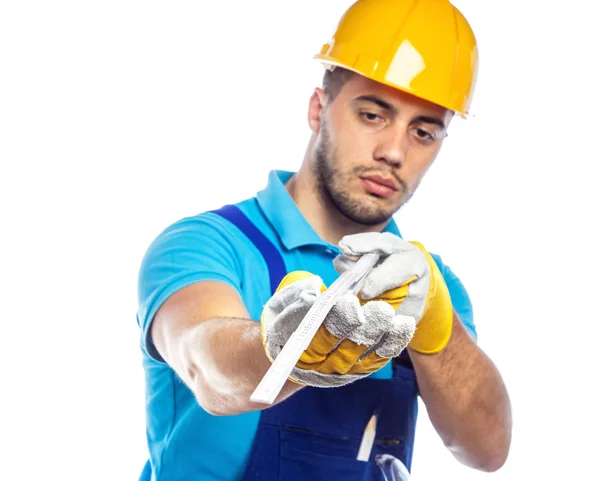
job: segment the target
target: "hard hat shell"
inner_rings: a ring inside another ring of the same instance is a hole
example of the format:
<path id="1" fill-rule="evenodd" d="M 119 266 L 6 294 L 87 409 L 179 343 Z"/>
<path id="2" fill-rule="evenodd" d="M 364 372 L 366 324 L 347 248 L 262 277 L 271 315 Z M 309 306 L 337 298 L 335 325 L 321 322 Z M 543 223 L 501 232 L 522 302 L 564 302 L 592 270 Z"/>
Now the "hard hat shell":
<path id="1" fill-rule="evenodd" d="M 332 38 L 314 58 L 328 66 L 339 66 L 358 73 L 370 79 L 401 90 L 454 111 L 461 116 L 468 116 L 476 80 L 478 65 L 478 50 L 475 36 L 465 17 L 447 0 L 357 0 L 343 15 Z"/>

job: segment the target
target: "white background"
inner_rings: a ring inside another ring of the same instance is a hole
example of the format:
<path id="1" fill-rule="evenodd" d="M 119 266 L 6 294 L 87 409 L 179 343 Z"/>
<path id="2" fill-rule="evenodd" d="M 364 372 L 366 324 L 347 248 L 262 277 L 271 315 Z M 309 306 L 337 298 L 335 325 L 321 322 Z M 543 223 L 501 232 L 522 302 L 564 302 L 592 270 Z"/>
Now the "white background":
<path id="1" fill-rule="evenodd" d="M 2 371 L 0 480 L 136 480 L 146 458 L 143 380 L 135 317 L 137 268 L 148 244 L 165 226 L 179 218 L 249 197 L 264 187 L 269 169 L 297 169 L 309 137 L 306 115 L 308 100 L 323 71 L 311 58 L 329 38 L 350 0 L 256 1 L 250 2 L 65 1 L 39 2 L 8 0 L 0 5 L 0 190 L 2 215 L 0 364 Z M 480 344 L 501 369 L 514 404 L 514 437 L 509 461 L 500 472 L 485 475 L 461 466 L 441 444 L 422 408 L 413 467 L 413 480 L 599 479 L 598 468 L 598 284 L 598 111 L 597 49 L 600 44 L 594 2 L 500 1 L 455 0 L 475 29 L 482 57 L 472 120 L 454 120 L 446 145 L 414 199 L 396 216 L 405 237 L 419 240 L 443 258 L 464 281 L 473 299 Z"/>

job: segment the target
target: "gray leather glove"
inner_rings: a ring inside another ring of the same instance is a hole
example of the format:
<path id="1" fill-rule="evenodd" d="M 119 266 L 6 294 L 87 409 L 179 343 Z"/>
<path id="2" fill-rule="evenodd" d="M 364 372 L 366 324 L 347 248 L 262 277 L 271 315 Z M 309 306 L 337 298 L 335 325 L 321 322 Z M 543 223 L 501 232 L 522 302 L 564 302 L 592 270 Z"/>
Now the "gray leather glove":
<path id="1" fill-rule="evenodd" d="M 358 257 L 370 252 L 378 253 L 380 257 L 379 261 L 367 276 L 360 292 L 361 299 L 366 300 L 377 298 L 385 298 L 396 310 L 396 314 L 411 316 L 418 322 L 422 317 L 425 310 L 429 292 L 431 277 L 430 266 L 423 252 L 413 244 L 391 233 L 385 233 L 372 232 L 344 236 L 338 245 L 343 254 L 334 259 L 334 267 L 340 274 L 353 267 L 356 262 L 347 256 Z M 405 290 L 398 292 L 390 292 L 404 286 Z M 390 293 L 389 297 L 383 293 Z"/>
<path id="2" fill-rule="evenodd" d="M 374 251 L 381 255 L 378 263 L 367 276 L 359 295 L 363 300 L 374 299 L 384 300 L 394 308 L 397 315 L 407 315 L 414 318 L 417 328 L 409 344 L 411 348 L 422 353 L 435 354 L 445 348 L 451 336 L 453 321 L 453 306 L 447 285 L 434 259 L 420 243 L 412 241 L 408 242 L 391 233 L 361 233 L 344 237 L 339 244 L 343 254 L 334 260 L 335 269 L 341 273 L 352 267 L 356 261 L 352 259 Z"/>
<path id="3" fill-rule="evenodd" d="M 334 387 L 344 385 L 366 376 L 382 367 L 392 358 L 398 356 L 410 341 L 414 333 L 415 325 L 413 318 L 395 314 L 393 308 L 384 301 L 373 301 L 362 305 L 354 294 L 348 294 L 338 300 L 327 316 L 290 375 L 290 379 L 300 384 L 322 387 Z M 320 277 L 307 273 L 290 273 L 282 282 L 278 290 L 266 304 L 261 321 L 264 347 L 268 357 L 273 361 L 325 287 Z"/>

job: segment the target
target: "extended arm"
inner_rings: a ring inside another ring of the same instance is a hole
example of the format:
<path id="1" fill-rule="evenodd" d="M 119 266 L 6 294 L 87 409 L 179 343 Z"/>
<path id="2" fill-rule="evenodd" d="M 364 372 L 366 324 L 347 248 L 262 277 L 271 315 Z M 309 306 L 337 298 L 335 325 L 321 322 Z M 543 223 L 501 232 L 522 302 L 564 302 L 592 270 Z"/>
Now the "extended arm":
<path id="1" fill-rule="evenodd" d="M 262 344 L 260 329 L 260 323 L 250 320 L 248 312 L 236 291 L 227 285 L 219 282 L 200 282 L 184 288 L 170 297 L 157 312 L 151 328 L 152 339 L 159 353 L 193 392 L 201 406 L 213 415 L 230 415 L 265 408 L 269 405 L 250 402 L 250 396 L 270 366 Z M 299 389 L 300 385 L 288 381 L 274 403 L 281 402 Z"/>

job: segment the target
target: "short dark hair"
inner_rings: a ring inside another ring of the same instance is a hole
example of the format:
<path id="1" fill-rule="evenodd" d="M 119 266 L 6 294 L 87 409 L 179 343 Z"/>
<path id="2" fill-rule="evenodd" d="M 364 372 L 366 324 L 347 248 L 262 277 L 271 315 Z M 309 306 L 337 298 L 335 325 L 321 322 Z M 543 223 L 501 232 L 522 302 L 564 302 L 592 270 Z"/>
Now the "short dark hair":
<path id="1" fill-rule="evenodd" d="M 326 70 L 323 78 L 322 87 L 329 102 L 333 101 L 339 93 L 344 85 L 355 74 L 351 71 L 337 66 L 335 68 Z"/>

